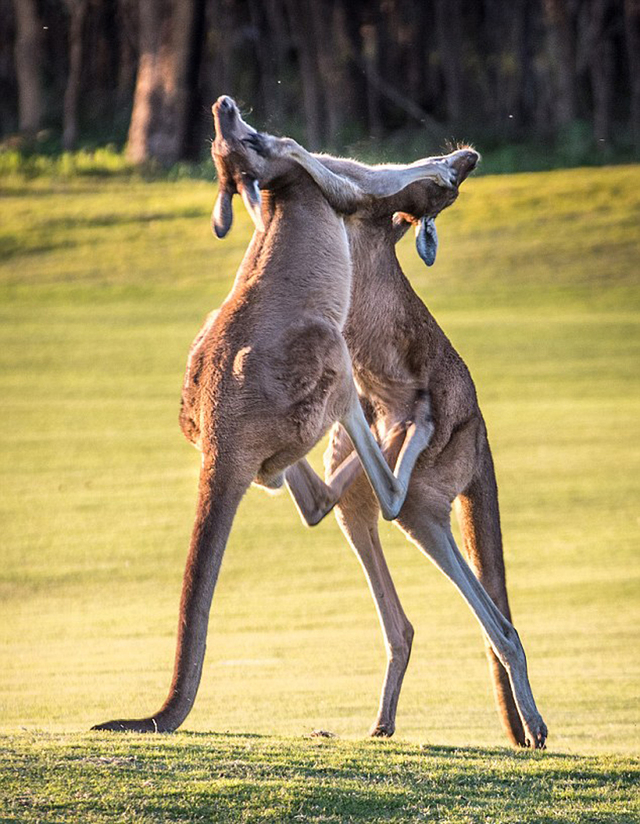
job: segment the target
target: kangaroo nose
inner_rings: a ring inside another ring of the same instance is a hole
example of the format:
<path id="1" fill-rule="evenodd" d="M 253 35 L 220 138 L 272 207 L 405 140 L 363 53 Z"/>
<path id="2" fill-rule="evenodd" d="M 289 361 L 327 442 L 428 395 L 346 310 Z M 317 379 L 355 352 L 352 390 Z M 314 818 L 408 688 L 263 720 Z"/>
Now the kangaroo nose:
<path id="1" fill-rule="evenodd" d="M 466 150 L 464 155 L 465 161 L 471 170 L 475 168 L 480 159 L 479 155 L 476 151 L 472 150 Z"/>
<path id="2" fill-rule="evenodd" d="M 217 100 L 213 106 L 212 109 L 213 114 L 229 114 L 235 110 L 236 106 L 232 98 L 226 95 L 222 95 Z"/>
<path id="3" fill-rule="evenodd" d="M 457 174 L 457 181 L 458 185 L 475 169 L 480 159 L 480 154 L 472 149 L 461 149 L 456 152 L 452 164 L 456 170 Z"/>

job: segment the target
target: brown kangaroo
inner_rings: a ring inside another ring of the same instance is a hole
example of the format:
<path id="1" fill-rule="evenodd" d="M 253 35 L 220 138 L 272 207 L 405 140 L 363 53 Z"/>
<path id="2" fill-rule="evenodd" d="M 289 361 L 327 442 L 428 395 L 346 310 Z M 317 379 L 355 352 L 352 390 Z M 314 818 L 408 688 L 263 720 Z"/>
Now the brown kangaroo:
<path id="1" fill-rule="evenodd" d="M 172 731 L 181 724 L 193 706 L 201 676 L 211 602 L 229 532 L 240 500 L 253 480 L 267 487 L 279 487 L 286 477 L 303 490 L 311 469 L 300 461 L 337 420 L 348 434 L 387 518 L 395 517 L 404 500 L 412 467 L 432 434 L 427 401 L 406 433 L 393 476 L 365 419 L 354 385 L 348 351 L 341 333 L 347 316 L 351 287 L 351 264 L 343 220 L 336 212 L 350 212 L 381 194 L 389 195 L 416 179 L 429 178 L 449 187 L 453 172 L 447 162 L 433 159 L 376 175 L 377 187 L 358 186 L 330 174 L 325 175 L 326 196 L 297 162 L 286 158 L 264 159 L 250 147 L 255 130 L 244 123 L 233 100 L 221 96 L 213 107 L 217 135 L 212 149 L 221 189 L 212 215 L 215 234 L 225 236 L 232 223 L 231 196 L 239 190 L 257 226 L 230 293 L 218 312 L 208 319 L 191 350 L 182 399 L 181 423 L 184 434 L 202 453 L 197 511 L 183 583 L 174 674 L 166 702 L 156 714 L 146 718 L 109 721 L 93 728 L 103 730 Z M 315 517 L 329 511 L 358 464 L 348 457 L 346 474 L 338 466 L 330 485 L 314 485 L 326 507 Z M 258 179 L 265 190 L 261 209 Z"/>
<path id="2" fill-rule="evenodd" d="M 418 394 L 428 392 L 435 429 L 431 442 L 419 458 L 411 479 L 408 496 L 396 523 L 415 544 L 449 577 L 468 603 L 483 628 L 499 714 L 511 743 L 543 749 L 548 732 L 536 706 L 529 683 L 524 650 L 511 620 L 506 585 L 496 479 L 485 423 L 479 408 L 475 387 L 468 369 L 404 275 L 395 253 L 395 244 L 412 223 L 416 226 L 418 252 L 428 265 L 433 262 L 437 242 L 434 217 L 457 198 L 457 187 L 475 167 L 480 155 L 469 149 L 452 153 L 457 174 L 456 189 L 443 189 L 427 181 L 414 183 L 399 194 L 366 203 L 345 220 L 352 258 L 353 272 L 351 305 L 344 333 L 351 356 L 354 376 L 365 407 L 381 442 L 395 434 L 399 423 L 411 416 Z M 385 560 L 377 529 L 378 507 L 369 487 L 360 479 L 341 497 L 336 510 L 340 525 L 360 560 L 376 604 L 384 636 L 388 660 L 378 714 L 370 733 L 376 736 L 393 735 L 398 698 L 408 663 L 414 631 L 402 608 Z M 293 140 L 260 136 L 253 141 L 266 156 L 295 158 L 326 193 L 331 193 L 333 182 L 326 174 L 328 169 L 363 186 L 377 168 L 346 160 L 309 154 Z M 351 448 L 340 427 L 334 427 L 325 462 L 328 473 L 344 461 Z M 450 509 L 454 501 L 467 559 L 475 574 L 461 556 L 450 530 Z"/>

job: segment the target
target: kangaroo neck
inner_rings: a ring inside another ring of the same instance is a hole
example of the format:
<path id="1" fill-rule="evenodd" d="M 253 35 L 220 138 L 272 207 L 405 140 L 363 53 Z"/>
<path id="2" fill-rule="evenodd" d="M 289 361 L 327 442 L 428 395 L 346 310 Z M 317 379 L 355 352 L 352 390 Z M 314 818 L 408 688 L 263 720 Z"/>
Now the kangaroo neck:
<path id="1" fill-rule="evenodd" d="M 290 323 L 296 318 L 311 316 L 327 319 L 342 328 L 346 320 L 351 290 L 351 268 L 348 244 L 343 220 L 331 208 L 316 186 L 309 181 L 308 185 L 288 185 L 279 189 L 263 190 L 263 208 L 264 232 L 255 232 L 237 275 L 233 291 L 233 301 L 248 299 L 250 292 L 252 303 L 262 311 L 281 315 Z"/>
<path id="2" fill-rule="evenodd" d="M 394 237 L 391 228 L 373 223 L 347 219 L 347 230 L 352 258 L 353 275 L 350 311 L 343 332 L 348 345 L 357 382 L 364 393 L 390 403 L 385 387 L 396 387 L 400 384 L 423 386 L 425 363 L 438 355 L 446 344 L 444 336 L 433 317 L 413 289 L 401 268 L 395 252 Z"/>
<path id="3" fill-rule="evenodd" d="M 352 291 L 350 321 L 361 324 L 364 317 L 370 323 L 383 324 L 382 329 L 395 321 L 405 310 L 407 292 L 415 294 L 404 274 L 397 258 L 391 232 L 386 232 L 386 225 L 380 225 L 377 221 L 371 223 L 355 219 L 345 221 L 352 261 Z"/>

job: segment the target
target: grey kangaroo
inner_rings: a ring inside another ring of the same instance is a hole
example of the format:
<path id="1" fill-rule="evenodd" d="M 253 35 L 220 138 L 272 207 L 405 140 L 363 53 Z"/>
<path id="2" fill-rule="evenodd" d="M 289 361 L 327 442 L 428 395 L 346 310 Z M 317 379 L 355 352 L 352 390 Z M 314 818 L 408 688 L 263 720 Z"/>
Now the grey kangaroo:
<path id="1" fill-rule="evenodd" d="M 475 387 L 468 369 L 404 275 L 395 253 L 395 243 L 414 224 L 418 252 L 428 265 L 434 261 L 437 242 L 434 218 L 457 197 L 458 187 L 477 164 L 479 155 L 470 148 L 451 153 L 450 162 L 456 173 L 455 188 L 444 189 L 426 181 L 414 183 L 400 193 L 365 203 L 345 219 L 353 266 L 351 305 L 344 331 L 357 385 L 369 418 L 383 443 L 395 437 L 400 423 L 411 416 L 417 397 L 427 391 L 435 429 L 431 442 L 418 459 L 397 525 L 454 583 L 482 625 L 500 718 L 512 744 L 543 749 L 548 731 L 538 711 L 530 687 L 524 650 L 511 620 L 506 585 L 496 479 L 485 423 L 479 408 Z M 384 636 L 388 660 L 378 714 L 370 733 L 378 737 L 394 734 L 398 698 L 409 659 L 414 631 L 402 608 L 383 554 L 377 527 L 378 505 L 368 485 L 359 480 L 341 498 L 336 509 L 339 524 L 360 559 L 376 604 Z M 328 197 L 334 192 L 334 172 L 364 188 L 378 168 L 328 156 L 313 156 L 292 140 L 262 135 L 252 138 L 255 148 L 268 157 L 291 157 L 301 163 Z M 335 426 L 325 460 L 328 473 L 341 464 L 352 449 L 342 429 Z M 458 550 L 450 529 L 450 510 L 455 503 L 468 565 Z"/>
<path id="2" fill-rule="evenodd" d="M 311 481 L 320 492 L 320 501 L 309 514 L 313 522 L 329 511 L 360 464 L 347 457 L 345 473 L 338 466 L 328 486 L 318 482 L 303 458 L 335 421 L 340 421 L 358 455 L 386 517 L 393 518 L 402 506 L 414 462 L 428 443 L 433 430 L 424 398 L 418 399 L 415 421 L 405 432 L 394 476 L 379 448 L 362 411 L 352 377 L 350 358 L 341 332 L 347 317 L 351 288 L 351 264 L 344 222 L 337 212 L 347 213 L 376 198 L 390 195 L 415 180 L 429 178 L 448 188 L 454 173 L 448 162 L 434 159 L 372 175 L 374 185 L 359 186 L 330 174 L 332 189 L 324 195 L 303 168 L 290 158 L 263 159 L 250 145 L 255 131 L 243 121 L 232 98 L 220 97 L 213 108 L 217 135 L 212 150 L 221 188 L 213 213 L 213 229 L 223 237 L 232 225 L 232 195 L 238 190 L 258 228 L 240 266 L 231 292 L 218 312 L 208 319 L 191 350 L 182 396 L 181 423 L 184 434 L 199 449 L 202 459 L 196 515 L 183 583 L 174 673 L 168 697 L 158 712 L 146 718 L 108 721 L 93 728 L 102 730 L 171 731 L 180 726 L 192 708 L 201 678 L 211 602 L 227 540 L 238 505 L 252 481 L 273 489 L 286 480 L 303 489 Z M 258 182 L 265 188 L 261 204 Z"/>

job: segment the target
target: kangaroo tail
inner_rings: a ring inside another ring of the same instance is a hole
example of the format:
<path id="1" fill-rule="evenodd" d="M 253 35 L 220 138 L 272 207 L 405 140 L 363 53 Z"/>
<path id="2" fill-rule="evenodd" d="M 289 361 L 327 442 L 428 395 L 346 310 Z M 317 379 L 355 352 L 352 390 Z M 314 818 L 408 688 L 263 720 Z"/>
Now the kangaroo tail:
<path id="1" fill-rule="evenodd" d="M 487 440 L 482 446 L 477 472 L 466 490 L 456 498 L 455 508 L 462 535 L 465 555 L 477 577 L 502 614 L 511 622 L 511 616 L 507 593 L 496 479 L 492 456 Z M 507 735 L 513 744 L 526 747 L 526 737 L 514 699 L 508 674 L 487 642 L 486 649 L 499 715 Z"/>
<path id="2" fill-rule="evenodd" d="M 188 715 L 194 703 L 201 677 L 205 653 L 210 607 L 229 533 L 240 501 L 250 482 L 250 478 L 244 483 L 234 478 L 230 472 L 223 472 L 205 459 L 201 470 L 197 510 L 183 581 L 174 672 L 167 699 L 159 711 L 149 718 L 116 720 L 97 725 L 92 729 L 117 731 L 128 730 L 143 732 L 167 732 L 176 730 Z"/>

